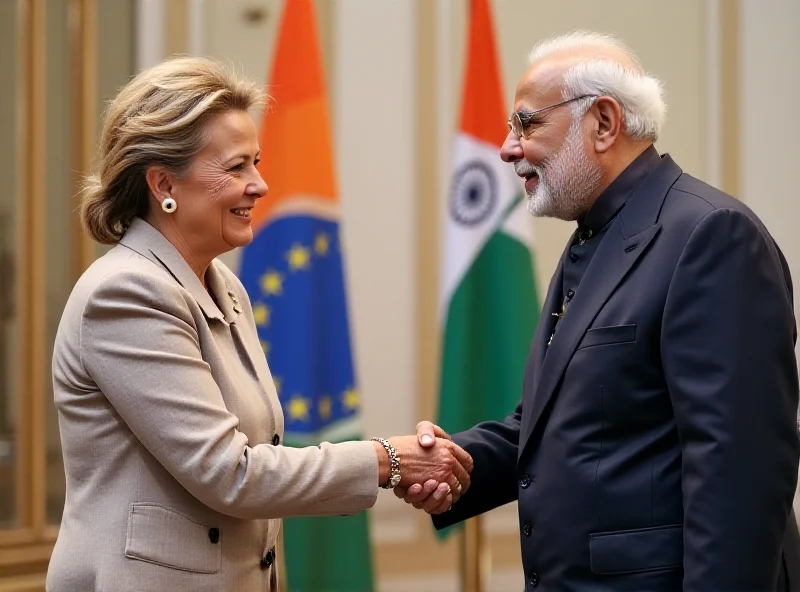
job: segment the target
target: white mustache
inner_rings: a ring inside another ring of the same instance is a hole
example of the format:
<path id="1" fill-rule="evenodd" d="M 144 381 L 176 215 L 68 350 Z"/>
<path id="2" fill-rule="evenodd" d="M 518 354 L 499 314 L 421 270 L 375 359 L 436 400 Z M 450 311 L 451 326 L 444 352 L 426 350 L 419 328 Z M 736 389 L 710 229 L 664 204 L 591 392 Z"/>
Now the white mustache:
<path id="1" fill-rule="evenodd" d="M 521 160 L 514 163 L 515 173 L 519 176 L 528 176 L 534 174 L 534 173 L 540 176 L 540 169 L 532 164 L 525 160 Z"/>

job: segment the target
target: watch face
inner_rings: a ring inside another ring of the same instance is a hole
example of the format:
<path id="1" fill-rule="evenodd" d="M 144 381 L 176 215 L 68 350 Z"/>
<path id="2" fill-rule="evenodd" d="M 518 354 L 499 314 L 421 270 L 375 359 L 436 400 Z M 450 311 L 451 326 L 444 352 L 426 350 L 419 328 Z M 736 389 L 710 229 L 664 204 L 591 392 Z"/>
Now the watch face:
<path id="1" fill-rule="evenodd" d="M 396 487 L 400 482 L 402 477 L 398 474 L 396 474 L 391 477 L 390 483 L 392 487 Z"/>

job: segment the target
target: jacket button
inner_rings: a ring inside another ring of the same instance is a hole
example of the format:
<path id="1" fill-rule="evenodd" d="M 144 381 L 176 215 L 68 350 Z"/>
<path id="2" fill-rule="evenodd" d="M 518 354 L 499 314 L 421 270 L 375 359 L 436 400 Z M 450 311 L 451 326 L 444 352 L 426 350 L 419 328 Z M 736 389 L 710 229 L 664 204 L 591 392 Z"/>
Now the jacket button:
<path id="1" fill-rule="evenodd" d="M 531 587 L 538 587 L 540 580 L 538 575 L 535 571 L 529 577 L 529 583 Z"/>
<path id="2" fill-rule="evenodd" d="M 519 480 L 519 484 L 522 489 L 528 488 L 532 481 L 531 476 L 527 474 L 523 474 L 520 478 Z"/>
<path id="3" fill-rule="evenodd" d="M 210 528 L 208 532 L 209 539 L 212 544 L 216 544 L 219 542 L 219 538 L 220 532 L 218 528 L 214 527 L 215 528 Z"/>
<path id="4" fill-rule="evenodd" d="M 261 559 L 260 564 L 261 569 L 266 570 L 272 566 L 275 558 L 275 550 L 273 546 L 267 552 Z"/>
<path id="5" fill-rule="evenodd" d="M 527 537 L 531 536 L 532 530 L 532 526 L 530 522 L 525 522 L 523 525 L 523 534 Z"/>
<path id="6" fill-rule="evenodd" d="M 277 434 L 275 434 L 272 439 L 272 444 L 276 446 L 280 443 L 280 436 Z"/>

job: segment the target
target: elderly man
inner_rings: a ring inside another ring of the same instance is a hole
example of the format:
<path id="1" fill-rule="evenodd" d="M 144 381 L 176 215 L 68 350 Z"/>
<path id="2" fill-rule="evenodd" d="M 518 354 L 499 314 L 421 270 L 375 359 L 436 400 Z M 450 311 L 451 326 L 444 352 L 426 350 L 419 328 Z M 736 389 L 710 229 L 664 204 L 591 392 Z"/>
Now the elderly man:
<path id="1" fill-rule="evenodd" d="M 517 499 L 526 590 L 571 591 L 685 591 L 708 592 L 795 590 L 798 532 L 791 513 L 800 449 L 795 422 L 798 394 L 791 279 L 783 255 L 759 219 L 744 204 L 683 172 L 674 161 L 654 148 L 665 113 L 660 83 L 646 73 L 630 50 L 611 37 L 581 32 L 546 41 L 532 50 L 530 67 L 519 82 L 501 156 L 524 179 L 531 214 L 578 222 L 551 282 L 527 364 L 520 406 L 503 422 L 487 422 L 452 437 L 475 458 L 471 487 L 448 512 L 448 485 L 432 482 L 396 493 L 432 513 L 440 529 Z M 418 429 L 421 442 L 440 430 L 424 421 Z"/>

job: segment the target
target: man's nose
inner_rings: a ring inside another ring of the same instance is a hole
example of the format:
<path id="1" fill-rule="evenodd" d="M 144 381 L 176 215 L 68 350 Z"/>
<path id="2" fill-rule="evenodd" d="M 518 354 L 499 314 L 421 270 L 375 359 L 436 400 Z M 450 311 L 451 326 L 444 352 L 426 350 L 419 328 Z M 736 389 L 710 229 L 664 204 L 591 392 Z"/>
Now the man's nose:
<path id="1" fill-rule="evenodd" d="M 501 148 L 500 156 L 503 161 L 509 163 L 513 163 L 523 159 L 523 151 L 518 136 L 513 133 L 510 130 Z"/>

